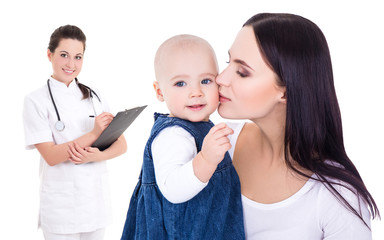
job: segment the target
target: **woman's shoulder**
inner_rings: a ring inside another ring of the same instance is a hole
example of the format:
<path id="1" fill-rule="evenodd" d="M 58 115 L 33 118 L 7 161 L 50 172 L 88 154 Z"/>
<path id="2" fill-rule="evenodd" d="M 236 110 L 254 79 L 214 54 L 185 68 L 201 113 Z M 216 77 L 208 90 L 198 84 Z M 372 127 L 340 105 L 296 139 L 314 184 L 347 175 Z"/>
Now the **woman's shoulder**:
<path id="1" fill-rule="evenodd" d="M 353 187 L 346 183 L 340 180 L 326 177 L 329 184 L 316 181 L 316 183 L 318 190 L 318 195 L 319 199 L 323 199 L 322 203 L 328 207 L 334 204 L 338 205 L 342 204 L 340 199 L 340 195 L 355 209 L 359 211 L 364 204 L 365 206 L 364 200 L 359 196 L 357 192 Z"/>
<path id="2" fill-rule="evenodd" d="M 255 123 L 251 122 L 243 122 L 241 123 L 236 123 L 232 128 L 230 124 L 229 126 L 234 130 L 233 138 L 235 138 L 234 142 L 247 143 L 253 143 L 253 147 L 254 146 L 260 141 L 260 129 Z"/>
<path id="3" fill-rule="evenodd" d="M 367 204 L 365 202 L 357 193 L 354 188 L 339 180 L 328 178 L 326 179 L 330 182 L 330 186 L 324 183 L 315 180 L 316 198 L 317 211 L 320 223 L 323 226 L 336 226 L 355 227 L 365 232 L 368 228 L 364 224 L 365 221 L 370 226 L 370 215 Z M 348 203 L 364 220 L 364 222 L 352 212 L 343 202 L 340 196 L 342 196 Z"/>
<path id="4" fill-rule="evenodd" d="M 47 85 L 43 85 L 45 86 L 42 86 L 25 95 L 24 100 L 24 105 L 31 105 L 29 104 L 36 105 L 44 105 L 49 99 L 49 94 L 47 89 Z"/>
<path id="5" fill-rule="evenodd" d="M 47 86 L 46 84 L 44 85 L 39 87 L 33 90 L 25 95 L 25 98 L 37 98 L 42 96 L 43 95 L 49 94 L 48 93 Z"/>

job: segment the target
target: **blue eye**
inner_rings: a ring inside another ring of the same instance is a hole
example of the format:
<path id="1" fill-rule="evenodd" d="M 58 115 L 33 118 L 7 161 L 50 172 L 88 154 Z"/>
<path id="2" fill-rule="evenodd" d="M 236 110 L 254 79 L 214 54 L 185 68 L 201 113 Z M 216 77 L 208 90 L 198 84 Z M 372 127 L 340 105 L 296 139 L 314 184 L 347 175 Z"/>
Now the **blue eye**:
<path id="1" fill-rule="evenodd" d="M 213 81 L 209 79 L 205 79 L 200 82 L 203 84 L 208 84 L 212 82 Z"/>
<path id="2" fill-rule="evenodd" d="M 176 82 L 175 85 L 175 86 L 180 87 L 182 87 L 186 85 L 186 83 L 182 81 L 178 81 L 180 82 Z"/>

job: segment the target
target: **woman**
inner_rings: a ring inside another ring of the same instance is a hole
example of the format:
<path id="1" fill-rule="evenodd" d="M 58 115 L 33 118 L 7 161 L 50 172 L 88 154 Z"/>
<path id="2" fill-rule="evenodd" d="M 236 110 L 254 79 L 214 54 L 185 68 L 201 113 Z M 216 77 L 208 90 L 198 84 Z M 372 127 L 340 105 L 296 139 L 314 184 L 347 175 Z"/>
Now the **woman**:
<path id="1" fill-rule="evenodd" d="M 325 37 L 319 28 L 312 22 L 302 17 L 289 14 L 264 14 L 256 14 L 246 22 L 238 34 L 229 52 L 229 65 L 217 78 L 217 82 L 220 86 L 220 105 L 218 111 L 222 117 L 232 119 L 250 119 L 249 123 L 232 125 L 235 133 L 231 138 L 233 162 L 240 178 L 246 235 L 247 239 L 328 239 L 371 239 L 370 218 L 379 216 L 379 212 L 374 200 L 366 188 L 356 168 L 346 154 L 344 147 L 340 112 L 334 88 L 332 68 L 329 51 Z"/>
<path id="2" fill-rule="evenodd" d="M 107 149 L 103 151 L 91 147 L 92 144 L 113 119 L 113 115 L 108 112 L 108 107 L 104 99 L 97 93 L 90 88 L 78 82 L 77 77 L 82 67 L 86 38 L 83 32 L 76 26 L 66 25 L 55 30 L 51 36 L 47 52 L 48 58 L 52 64 L 53 73 L 44 86 L 26 96 L 24 106 L 24 124 L 27 149 L 37 148 L 41 155 L 40 172 L 41 182 L 39 220 L 39 225 L 42 229 L 46 239 L 103 239 L 104 229 L 110 221 L 110 208 L 108 200 L 107 172 L 105 160 L 113 158 L 122 154 L 126 151 L 126 142 L 123 135 Z"/>

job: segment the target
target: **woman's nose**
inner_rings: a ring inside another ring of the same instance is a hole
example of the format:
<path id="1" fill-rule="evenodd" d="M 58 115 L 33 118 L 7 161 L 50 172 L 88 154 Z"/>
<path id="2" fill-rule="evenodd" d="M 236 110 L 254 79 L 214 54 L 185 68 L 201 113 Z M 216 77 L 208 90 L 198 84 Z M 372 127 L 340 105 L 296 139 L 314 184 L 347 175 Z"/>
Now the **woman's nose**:
<path id="1" fill-rule="evenodd" d="M 69 57 L 66 65 L 70 68 L 74 68 L 75 64 L 75 61 L 72 59 L 70 58 Z"/>
<path id="2" fill-rule="evenodd" d="M 229 78 L 227 73 L 228 67 L 224 69 L 216 78 L 216 83 L 220 86 L 229 86 L 230 83 Z"/>

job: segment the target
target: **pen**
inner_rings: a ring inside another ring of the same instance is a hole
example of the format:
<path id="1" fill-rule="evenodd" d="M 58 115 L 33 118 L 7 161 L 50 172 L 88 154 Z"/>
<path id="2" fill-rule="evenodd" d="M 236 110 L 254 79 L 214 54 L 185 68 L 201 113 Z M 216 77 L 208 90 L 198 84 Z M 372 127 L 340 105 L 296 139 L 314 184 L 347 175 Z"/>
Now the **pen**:
<path id="1" fill-rule="evenodd" d="M 92 115 L 89 115 L 89 117 L 94 118 L 96 116 Z"/>

